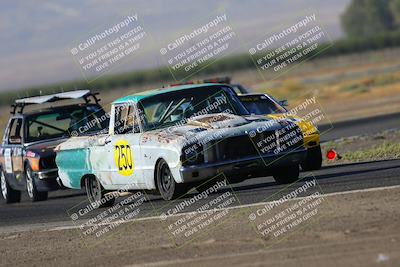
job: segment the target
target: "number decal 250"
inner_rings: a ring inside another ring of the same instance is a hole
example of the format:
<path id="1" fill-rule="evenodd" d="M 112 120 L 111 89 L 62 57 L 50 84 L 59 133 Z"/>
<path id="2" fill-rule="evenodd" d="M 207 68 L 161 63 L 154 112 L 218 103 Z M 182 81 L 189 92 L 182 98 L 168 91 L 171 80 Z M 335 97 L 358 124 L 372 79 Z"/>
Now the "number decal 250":
<path id="1" fill-rule="evenodd" d="M 132 151 L 131 147 L 128 142 L 123 140 L 119 140 L 114 146 L 115 150 L 114 151 L 114 157 L 115 163 L 117 167 L 118 172 L 120 175 L 127 176 L 132 175 L 134 171 L 134 163 Z"/>

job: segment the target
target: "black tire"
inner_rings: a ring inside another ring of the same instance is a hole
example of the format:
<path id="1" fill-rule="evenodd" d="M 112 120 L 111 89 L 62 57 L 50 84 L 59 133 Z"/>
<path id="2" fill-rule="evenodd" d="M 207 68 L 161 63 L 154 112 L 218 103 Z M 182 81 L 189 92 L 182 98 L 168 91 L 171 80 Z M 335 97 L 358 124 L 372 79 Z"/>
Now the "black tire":
<path id="1" fill-rule="evenodd" d="M 21 192 L 17 190 L 12 189 L 7 180 L 3 171 L 0 170 L 0 175 L 1 175 L 0 179 L 2 195 L 5 200 L 6 203 L 9 204 L 13 203 L 20 202 L 21 198 Z"/>
<path id="2" fill-rule="evenodd" d="M 107 194 L 111 192 L 105 190 L 98 179 L 94 176 L 89 176 L 85 178 L 85 187 L 88 199 L 92 207 L 98 208 L 109 207 L 113 206 L 116 197 L 110 194 Z"/>
<path id="3" fill-rule="evenodd" d="M 315 147 L 313 147 L 308 149 L 306 159 L 301 163 L 301 167 L 303 171 L 306 171 L 317 170 L 321 169 L 322 163 L 322 156 L 321 147 L 319 146 Z"/>
<path id="4" fill-rule="evenodd" d="M 35 181 L 35 179 L 33 176 L 32 171 L 29 165 L 26 168 L 25 172 L 26 184 L 26 189 L 29 197 L 32 202 L 43 201 L 47 200 L 48 198 L 48 192 L 46 191 L 38 191 L 37 188 Z"/>
<path id="5" fill-rule="evenodd" d="M 157 166 L 156 176 L 157 188 L 161 196 L 164 200 L 171 200 L 175 199 L 180 196 L 181 196 L 187 192 L 187 185 L 183 184 L 176 183 L 174 178 L 172 174 L 166 161 L 161 159 L 158 163 Z"/>
<path id="6" fill-rule="evenodd" d="M 292 183 L 298 180 L 299 176 L 299 165 L 295 164 L 297 165 L 286 166 L 282 167 L 282 169 L 275 170 L 273 176 L 276 182 L 280 184 L 287 184 Z"/>

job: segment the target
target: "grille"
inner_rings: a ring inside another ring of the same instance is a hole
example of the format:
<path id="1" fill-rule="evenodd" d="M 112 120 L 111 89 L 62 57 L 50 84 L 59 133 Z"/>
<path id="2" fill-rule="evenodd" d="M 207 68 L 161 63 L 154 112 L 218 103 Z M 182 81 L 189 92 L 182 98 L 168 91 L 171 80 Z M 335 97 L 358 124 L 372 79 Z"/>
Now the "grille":
<path id="1" fill-rule="evenodd" d="M 206 162 L 215 162 L 229 160 L 236 160 L 244 157 L 274 154 L 287 153 L 303 145 L 303 137 L 297 126 L 293 127 L 288 131 L 283 132 L 267 131 L 263 132 L 250 139 L 248 135 L 235 136 L 216 141 L 212 144 L 208 144 L 208 148 L 205 154 L 210 156 L 206 156 Z"/>
<path id="2" fill-rule="evenodd" d="M 250 139 L 246 134 L 245 136 L 239 136 L 227 138 L 220 141 L 216 144 L 216 148 L 217 160 L 221 161 L 226 160 L 233 160 L 248 156 L 257 155 L 258 153 L 254 145 Z"/>

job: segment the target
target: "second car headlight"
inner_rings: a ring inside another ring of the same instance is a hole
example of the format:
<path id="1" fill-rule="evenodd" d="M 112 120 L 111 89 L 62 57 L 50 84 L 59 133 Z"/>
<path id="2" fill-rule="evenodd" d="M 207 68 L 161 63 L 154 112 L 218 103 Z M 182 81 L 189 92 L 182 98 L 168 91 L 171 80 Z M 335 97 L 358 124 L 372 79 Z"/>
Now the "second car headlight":
<path id="1" fill-rule="evenodd" d="M 204 159 L 203 146 L 198 144 L 193 144 L 188 146 L 187 146 L 182 149 L 182 161 L 184 165 L 190 165 L 202 163 L 204 162 Z"/>

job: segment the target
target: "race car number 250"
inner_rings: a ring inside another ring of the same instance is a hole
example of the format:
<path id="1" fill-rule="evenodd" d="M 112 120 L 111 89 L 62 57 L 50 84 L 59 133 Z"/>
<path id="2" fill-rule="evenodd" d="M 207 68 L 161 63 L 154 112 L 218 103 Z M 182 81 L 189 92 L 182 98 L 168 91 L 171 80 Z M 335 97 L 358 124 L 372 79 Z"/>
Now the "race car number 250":
<path id="1" fill-rule="evenodd" d="M 132 151 L 131 147 L 127 141 L 123 140 L 119 140 L 119 141 L 115 143 L 114 148 L 115 148 L 114 153 L 114 157 L 115 163 L 118 169 L 118 173 L 123 176 L 128 176 L 133 174 L 134 170 L 134 164 Z"/>

